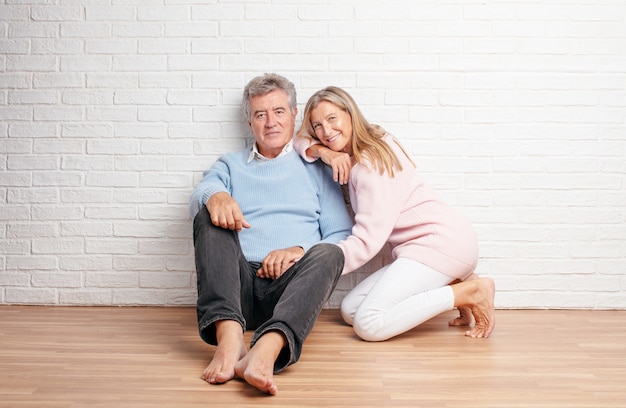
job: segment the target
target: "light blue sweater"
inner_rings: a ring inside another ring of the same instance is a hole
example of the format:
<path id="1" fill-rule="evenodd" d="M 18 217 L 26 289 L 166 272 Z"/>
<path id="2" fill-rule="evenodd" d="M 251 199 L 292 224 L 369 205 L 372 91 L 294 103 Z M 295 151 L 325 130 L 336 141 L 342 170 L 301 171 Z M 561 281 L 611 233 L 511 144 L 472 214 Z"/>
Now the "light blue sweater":
<path id="1" fill-rule="evenodd" d="M 203 178 L 193 191 L 190 200 L 190 214 L 193 218 L 206 203 L 211 195 L 220 192 L 228 192 L 238 203 L 246 220 L 250 223 L 251 228 L 242 230 L 239 234 L 240 243 L 247 260 L 253 262 L 260 262 L 270 251 L 299 245 L 306 251 L 318 242 L 337 243 L 349 236 L 352 226 L 339 185 L 332 180 L 330 169 L 319 161 L 312 163 L 307 163 L 294 151 L 268 161 L 253 160 L 247 163 L 251 148 L 243 151 L 225 154 L 216 161 L 211 168 L 205 171 Z"/>

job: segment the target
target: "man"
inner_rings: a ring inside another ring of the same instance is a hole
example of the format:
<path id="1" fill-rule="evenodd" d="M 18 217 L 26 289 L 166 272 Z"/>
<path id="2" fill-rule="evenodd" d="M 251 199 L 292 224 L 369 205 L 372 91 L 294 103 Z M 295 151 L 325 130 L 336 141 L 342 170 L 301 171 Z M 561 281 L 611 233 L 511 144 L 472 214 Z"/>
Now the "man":
<path id="1" fill-rule="evenodd" d="M 305 163 L 292 147 L 297 111 L 295 86 L 284 77 L 274 74 L 266 74 L 251 80 L 245 88 L 243 97 L 244 113 L 255 142 L 253 146 L 241 152 L 226 154 L 216 161 L 193 191 L 190 201 L 190 210 L 194 220 L 194 239 L 198 289 L 197 310 L 200 336 L 206 342 L 217 347 L 212 360 L 202 374 L 203 379 L 212 384 L 224 383 L 237 376 L 263 392 L 274 395 L 278 389 L 272 375 L 298 360 L 304 342 L 337 282 L 343 268 L 344 256 L 336 243 L 348 236 L 352 225 L 339 186 L 332 181 L 330 170 L 322 165 Z M 245 346 L 243 334 L 246 329 L 254 329 L 249 352 Z"/>

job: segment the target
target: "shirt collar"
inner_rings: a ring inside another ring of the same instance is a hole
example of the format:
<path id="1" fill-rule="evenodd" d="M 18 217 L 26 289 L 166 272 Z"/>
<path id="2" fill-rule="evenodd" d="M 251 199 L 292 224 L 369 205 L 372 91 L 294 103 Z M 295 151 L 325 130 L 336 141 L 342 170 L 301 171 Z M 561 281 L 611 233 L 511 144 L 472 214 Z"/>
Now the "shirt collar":
<path id="1" fill-rule="evenodd" d="M 254 160 L 263 161 L 268 161 L 272 159 L 263 156 L 258 150 L 257 143 L 255 142 L 249 155 L 247 162 L 248 164 Z M 277 157 L 283 156 L 289 153 L 293 150 L 293 139 L 291 139 L 284 147 L 280 154 Z"/>

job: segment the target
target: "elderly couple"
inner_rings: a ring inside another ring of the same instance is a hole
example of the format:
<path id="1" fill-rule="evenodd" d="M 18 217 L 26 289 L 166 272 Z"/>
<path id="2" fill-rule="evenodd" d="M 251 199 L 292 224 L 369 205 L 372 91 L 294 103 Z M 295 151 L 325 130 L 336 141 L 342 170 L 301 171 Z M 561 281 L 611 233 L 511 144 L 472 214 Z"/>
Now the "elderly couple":
<path id="1" fill-rule="evenodd" d="M 439 196 L 421 177 L 408 154 L 391 134 L 366 120 L 350 94 L 338 87 L 328 87 L 315 93 L 306 104 L 301 129 L 295 134 L 297 108 L 296 89 L 291 81 L 275 73 L 252 78 L 243 91 L 243 113 L 256 142 L 244 151 L 222 155 L 206 172 L 190 197 L 197 276 L 197 313 L 200 337 L 216 348 L 212 359 L 200 378 L 212 384 L 221 384 L 237 377 L 266 394 L 275 395 L 278 390 L 273 375 L 299 360 L 303 345 L 340 276 L 352 272 L 374 257 L 385 244 L 391 244 L 394 261 L 361 281 L 341 302 L 341 315 L 359 337 L 367 341 L 382 341 L 410 330 L 442 312 L 457 308 L 461 315 L 448 324 L 469 326 L 465 335 L 480 339 L 490 336 L 495 324 L 494 300 L 495 288 L 493 280 L 473 274 L 477 261 L 477 239 L 469 222 Z M 354 225 L 348 213 L 340 184 L 348 184 L 350 200 L 355 214 Z M 244 331 L 255 330 L 249 348 L 244 341 Z"/>

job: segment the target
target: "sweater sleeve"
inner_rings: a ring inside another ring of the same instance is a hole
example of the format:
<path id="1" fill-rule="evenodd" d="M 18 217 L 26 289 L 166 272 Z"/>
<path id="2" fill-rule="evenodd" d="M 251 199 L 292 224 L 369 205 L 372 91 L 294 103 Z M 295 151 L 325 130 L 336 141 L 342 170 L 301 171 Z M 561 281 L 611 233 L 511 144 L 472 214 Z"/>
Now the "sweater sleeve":
<path id="1" fill-rule="evenodd" d="M 314 162 L 318 159 L 310 157 L 305 153 L 310 146 L 321 143 L 320 142 L 311 138 L 303 136 L 296 135 L 293 139 L 293 146 L 297 153 L 306 161 L 310 163 Z"/>
<path id="2" fill-rule="evenodd" d="M 214 194 L 218 192 L 230 192 L 230 175 L 229 168 L 224 158 L 225 157 L 220 157 L 209 169 L 204 171 L 202 180 L 197 185 L 194 189 L 190 197 L 189 206 L 189 214 L 192 219 L 194 218 L 203 206 L 205 206 L 209 198 Z"/>
<path id="3" fill-rule="evenodd" d="M 386 243 L 395 226 L 407 197 L 406 185 L 405 181 L 410 175 L 406 168 L 401 171 L 396 170 L 393 178 L 386 172 L 381 175 L 378 170 L 371 170 L 358 164 L 353 167 L 350 177 L 354 190 L 355 225 L 352 230 L 352 235 L 339 244 L 345 255 L 344 274 L 354 271 L 376 256 Z"/>

